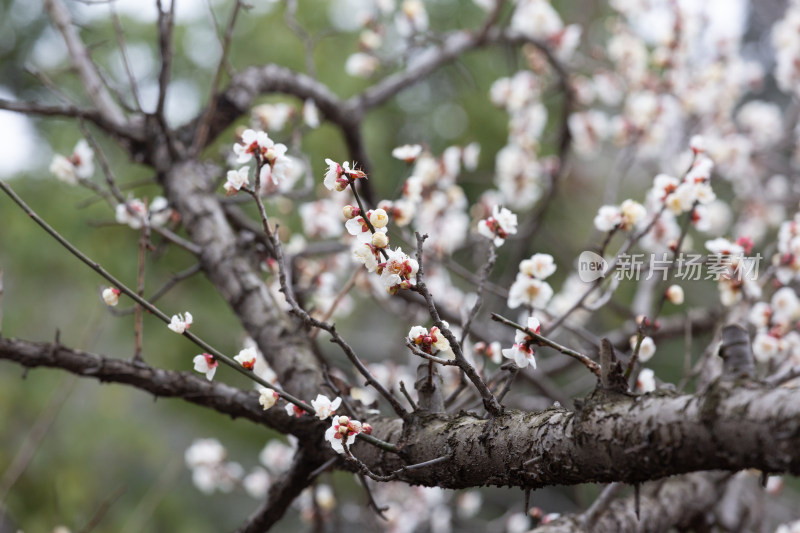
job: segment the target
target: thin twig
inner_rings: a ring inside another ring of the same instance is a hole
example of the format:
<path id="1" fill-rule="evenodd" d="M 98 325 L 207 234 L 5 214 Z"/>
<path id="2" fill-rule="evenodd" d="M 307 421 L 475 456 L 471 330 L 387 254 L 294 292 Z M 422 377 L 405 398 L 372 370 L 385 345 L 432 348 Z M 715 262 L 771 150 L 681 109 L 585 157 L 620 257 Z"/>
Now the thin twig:
<path id="1" fill-rule="evenodd" d="M 273 251 L 278 267 L 279 284 L 293 313 L 308 326 L 323 329 L 331 335 L 331 341 L 340 346 L 346 356 L 364 378 L 389 402 L 396 414 L 404 420 L 408 420 L 409 414 L 394 395 L 388 390 L 375 378 L 358 357 L 352 347 L 337 333 L 335 325 L 312 318 L 298 303 L 291 287 L 287 280 L 287 270 L 281 244 L 276 232 L 270 228 L 268 217 L 263 203 L 259 194 L 261 169 L 265 163 L 258 155 L 256 161 L 255 184 L 253 189 L 242 188 L 255 199 L 262 225 L 262 229 L 272 243 Z"/>
<path id="2" fill-rule="evenodd" d="M 115 126 L 117 130 L 122 129 L 126 124 L 126 120 L 122 112 L 106 90 L 103 84 L 97 69 L 90 56 L 88 51 L 74 27 L 68 10 L 61 0 L 45 0 L 45 6 L 53 23 L 59 31 L 64 39 L 71 61 L 81 79 L 82 85 L 90 99 L 105 121 Z"/>
<path id="3" fill-rule="evenodd" d="M 384 520 L 388 520 L 384 514 L 382 514 L 390 508 L 387 506 L 380 506 L 378 505 L 370 488 L 366 476 L 360 472 L 356 475 L 358 475 L 359 479 L 367 497 L 368 507 L 372 509 L 378 516 Z"/>
<path id="4" fill-rule="evenodd" d="M 126 74 L 128 78 L 129 83 L 134 102 L 134 106 L 137 111 L 142 112 L 139 93 L 137 83 L 132 71 L 127 51 L 127 47 L 122 26 L 116 8 L 116 2 L 110 0 L 109 7 L 110 17 L 115 30 L 115 34 Z"/>
<path id="5" fill-rule="evenodd" d="M 216 105 L 217 101 L 215 97 L 219 87 L 223 72 L 228 62 L 228 58 L 234 27 L 235 27 L 238 15 L 243 5 L 242 0 L 236 0 L 229 19 L 221 46 L 221 55 L 210 89 L 209 102 L 200 124 L 197 129 L 197 133 L 191 148 L 191 153 L 195 154 L 200 152 L 205 145 L 208 136 L 211 120 L 216 110 Z"/>
<path id="6" fill-rule="evenodd" d="M 406 338 L 406 344 L 409 349 L 416 355 L 422 358 L 435 363 L 445 366 L 459 366 L 455 359 L 446 359 L 434 356 L 435 355 L 428 354 L 418 349 L 414 343 L 411 339 Z"/>
<path id="7" fill-rule="evenodd" d="M 336 296 L 328 310 L 321 316 L 320 321 L 327 322 L 333 314 L 340 303 L 353 287 L 357 281 L 362 272 L 360 269 L 356 269 L 348 280 Z M 320 329 L 315 329 L 309 333 L 309 338 L 315 339 Z"/>
<path id="8" fill-rule="evenodd" d="M 162 321 L 168 325 L 172 319 L 162 311 L 140 296 L 134 291 L 108 272 L 98 263 L 94 261 L 79 250 L 48 224 L 21 199 L 4 181 L 0 181 L 0 188 L 37 224 L 41 227 L 72 254 L 87 265 L 110 283 Z M 308 405 L 276 386 L 259 377 L 194 334 L 187 329 L 182 335 L 232 369 L 265 387 L 275 390 L 287 401 L 313 414 L 314 410 Z"/>
<path id="9" fill-rule="evenodd" d="M 61 409 L 73 391 L 76 383 L 76 378 L 69 378 L 63 382 L 62 386 L 52 395 L 47 406 L 38 416 L 26 438 L 13 460 L 0 479 L 0 504 L 4 501 L 8 493 L 27 468 L 30 462 L 55 421 Z"/>
<path id="10" fill-rule="evenodd" d="M 463 371 L 479 392 L 483 401 L 486 410 L 493 416 L 499 416 L 503 411 L 503 407 L 497 400 L 474 368 L 465 358 L 458 341 L 450 329 L 441 319 L 431 295 L 424 281 L 423 246 L 427 236 L 416 233 L 417 243 L 417 254 L 418 271 L 416 277 L 416 284 L 412 286 L 412 290 L 416 291 L 424 298 L 434 325 L 438 328 L 448 341 L 455 357 L 456 365 Z"/>
<path id="11" fill-rule="evenodd" d="M 428 467 L 447 461 L 451 458 L 451 453 L 434 459 L 411 465 L 401 467 L 387 475 L 383 476 L 374 473 L 369 470 L 368 466 L 353 455 L 346 442 L 343 441 L 342 443 L 347 461 L 355 465 L 361 473 L 376 481 L 385 482 L 391 481 L 396 479 L 405 472 Z"/>
<path id="12" fill-rule="evenodd" d="M 613 501 L 625 487 L 624 483 L 614 482 L 606 486 L 601 493 L 588 509 L 582 514 L 581 518 L 584 528 L 588 531 L 592 531 L 594 525 L 599 517 L 606 511 Z"/>
<path id="13" fill-rule="evenodd" d="M 466 320 L 463 325 L 462 335 L 459 343 L 462 347 L 470 332 L 472 323 L 477 315 L 483 302 L 483 291 L 489 275 L 493 268 L 497 258 L 495 247 L 490 242 L 489 247 L 489 252 L 487 260 L 482 269 L 480 279 L 477 290 L 477 295 L 475 303 L 469 312 Z M 503 4 L 500 0 L 497 4 Z"/>
<path id="14" fill-rule="evenodd" d="M 143 217 L 143 222 L 140 234 L 137 276 L 137 295 L 143 298 L 145 285 L 145 273 L 146 257 L 149 245 L 150 230 L 149 213 Z M 133 360 L 136 362 L 142 362 L 143 334 L 143 310 L 140 305 L 136 305 L 134 322 L 135 326 L 135 339 Z M 145 200 L 145 212 L 148 212 L 147 202 Z"/>
<path id="15" fill-rule="evenodd" d="M 600 365 L 587 356 L 581 353 L 561 345 L 531 330 L 496 313 L 491 314 L 492 319 L 521 331 L 535 340 L 537 344 L 550 347 L 581 362 L 585 366 L 594 374 L 599 377 L 600 375 Z"/>
<path id="16" fill-rule="evenodd" d="M 126 490 L 124 485 L 118 488 L 102 501 L 98 507 L 92 515 L 87 523 L 78 533 L 89 533 L 95 529 L 106 515 L 111 507 L 122 495 Z"/>
<path id="17" fill-rule="evenodd" d="M 418 406 L 410 395 L 402 379 L 399 383 L 399 389 L 411 406 L 412 410 L 416 412 L 418 410 Z"/>

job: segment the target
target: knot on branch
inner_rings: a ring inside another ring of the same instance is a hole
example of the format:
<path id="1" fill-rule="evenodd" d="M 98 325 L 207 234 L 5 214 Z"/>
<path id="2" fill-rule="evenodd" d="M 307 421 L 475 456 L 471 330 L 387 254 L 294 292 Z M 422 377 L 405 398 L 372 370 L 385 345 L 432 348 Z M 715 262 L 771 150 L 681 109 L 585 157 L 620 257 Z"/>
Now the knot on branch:
<path id="1" fill-rule="evenodd" d="M 735 324 L 731 324 L 724 327 L 722 331 L 722 340 L 717 354 L 723 359 L 723 379 L 752 378 L 754 374 L 754 360 L 747 331 L 741 326 Z"/>
<path id="2" fill-rule="evenodd" d="M 628 385 L 621 362 L 617 358 L 612 343 L 607 339 L 603 337 L 600 352 L 600 360 L 601 368 L 599 385 L 602 390 L 626 394 L 628 391 Z"/>

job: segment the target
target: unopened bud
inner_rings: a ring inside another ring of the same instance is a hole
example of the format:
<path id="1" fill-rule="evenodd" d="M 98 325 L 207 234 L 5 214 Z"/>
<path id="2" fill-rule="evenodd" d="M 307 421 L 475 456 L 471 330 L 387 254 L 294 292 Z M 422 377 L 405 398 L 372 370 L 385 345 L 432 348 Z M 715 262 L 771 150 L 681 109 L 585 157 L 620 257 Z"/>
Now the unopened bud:
<path id="1" fill-rule="evenodd" d="M 372 235 L 372 245 L 377 248 L 385 248 L 388 244 L 388 238 L 385 233 L 377 232 Z"/>
<path id="2" fill-rule="evenodd" d="M 347 205 L 343 207 L 343 213 L 344 217 L 348 220 L 360 215 L 360 209 L 357 207 L 351 205 Z"/>
<path id="3" fill-rule="evenodd" d="M 362 432 L 368 435 L 370 435 L 371 434 L 373 429 L 371 425 L 367 423 L 363 423 L 365 424 L 362 424 Z"/>
<path id="4" fill-rule="evenodd" d="M 116 306 L 119 300 L 120 290 L 116 288 L 111 287 L 105 289 L 102 294 L 102 297 L 105 303 L 109 306 Z"/>
<path id="5" fill-rule="evenodd" d="M 349 185 L 349 181 L 348 179 L 343 177 L 339 177 L 336 181 L 336 184 L 335 189 L 337 192 L 341 192 L 347 189 Z"/>
<path id="6" fill-rule="evenodd" d="M 387 212 L 383 209 L 377 209 L 369 212 L 369 219 L 375 228 L 381 228 L 385 227 L 388 223 L 388 216 Z"/>
<path id="7" fill-rule="evenodd" d="M 669 302 L 675 305 L 681 305 L 684 301 L 684 292 L 681 286 L 677 285 L 671 285 L 666 291 L 666 297 Z"/>

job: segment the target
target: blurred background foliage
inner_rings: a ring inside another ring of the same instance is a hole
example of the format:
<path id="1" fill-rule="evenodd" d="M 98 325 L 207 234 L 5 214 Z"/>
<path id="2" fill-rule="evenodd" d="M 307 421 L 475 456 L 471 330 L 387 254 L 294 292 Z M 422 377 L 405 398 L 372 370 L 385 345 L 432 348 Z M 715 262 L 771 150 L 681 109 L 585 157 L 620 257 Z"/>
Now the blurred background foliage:
<path id="1" fill-rule="evenodd" d="M 25 532 L 51 531 L 59 523 L 77 531 L 103 513 L 98 531 L 216 532 L 233 529 L 258 504 L 242 491 L 206 497 L 193 487 L 182 453 L 194 439 L 215 436 L 247 470 L 256 465 L 258 453 L 273 433 L 179 401 L 158 400 L 128 387 L 102 385 L 43 368 L 26 372 L 17 365 L 0 360 L 0 481 L 21 452 L 32 451 L 34 456 L 1 502 Z M 364 133 L 373 168 L 371 178 L 380 198 L 393 198 L 409 172 L 404 164 L 388 156 L 393 147 L 410 142 L 426 143 L 435 155 L 451 144 L 481 143 L 480 167 L 461 182 L 471 200 L 491 185 L 495 154 L 507 141 L 507 116 L 487 102 L 490 83 L 525 66 L 518 52 L 498 47 L 468 54 L 397 97 L 367 118 Z M 65 345 L 124 359 L 133 354 L 133 317 L 112 317 L 99 297 L 104 282 L 33 224 L 7 197 L 0 197 L 0 264 L 4 279 L 2 332 L 4 336 L 48 341 L 58 336 Z M 0 174 L 41 215 L 75 245 L 130 285 L 135 285 L 138 233 L 113 223 L 113 211 L 99 201 L 86 206 L 89 192 L 57 182 L 46 170 L 53 153 L 69 153 L 82 135 L 74 122 L 58 119 L 31 119 L 3 135 L 6 153 L 24 154 L 16 168 L 0 170 Z M 50 27 L 39 0 L 0 0 L 0 90 L 3 96 L 43 102 L 59 101 L 34 75 L 39 71 L 78 103 L 87 104 L 74 75 L 70 73 L 60 38 Z M 569 266 L 591 236 L 591 224 L 612 158 L 602 156 L 587 166 L 575 164 L 536 242 L 538 251 L 554 254 L 560 269 L 552 283 L 557 291 Z M 197 3 L 186 17 L 180 8 L 174 39 L 176 50 L 168 112 L 173 125 L 185 123 L 204 106 L 220 50 L 203 1 L 176 0 L 180 6 Z M 236 69 L 273 62 L 304 72 L 303 42 L 285 25 L 283 3 L 257 2 L 257 8 L 242 14 L 233 39 L 231 60 Z M 312 56 L 317 76 L 342 98 L 352 95 L 372 83 L 344 74 L 345 58 L 357 50 L 357 34 L 334 30 L 330 21 L 346 3 L 329 0 L 299 0 L 298 22 L 312 35 L 322 36 Z M 242 332 L 228 307 L 199 275 L 181 284 L 160 302 L 167 314 L 192 310 L 197 331 L 208 341 L 229 354 L 241 349 Z M 121 88 L 126 83 L 106 6 L 68 2 L 90 48 L 94 58 Z M 134 69 L 145 102 L 154 100 L 159 64 L 155 24 L 120 13 Z M 167 330 L 158 320 L 145 316 L 145 360 L 151 364 L 188 371 L 197 348 Z M 588 50 L 602 41 L 606 8 L 600 1 L 570 2 L 554 2 L 564 20 L 584 25 L 583 47 Z M 310 156 L 316 183 L 321 181 L 324 157 L 343 160 L 348 156 L 337 129 L 325 125 L 302 138 L 302 151 Z M 469 0 L 427 1 L 433 29 L 477 27 L 484 14 Z M 371 317 L 379 335 L 350 338 L 367 359 L 381 356 L 381 344 L 405 334 L 407 324 L 392 324 L 390 314 Z M 149 294 L 175 273 L 194 264 L 189 254 L 173 247 L 147 265 Z M 110 140 L 95 132 L 121 184 L 151 178 L 150 170 L 132 163 Z M 551 118 L 543 153 L 553 153 L 561 94 L 546 96 Z M 666 378 L 680 374 L 682 358 L 658 357 L 653 367 Z M 234 139 L 232 130 L 207 150 L 205 155 L 222 163 Z M 334 482 L 354 502 L 363 504 L 363 495 L 347 479 Z M 212 7 L 218 21 L 226 22 L 233 2 L 215 0 Z M 570 504 L 556 495 L 537 504 L 558 512 Z M 614 315 L 595 318 L 598 329 L 617 326 L 623 319 Z M 502 513 L 506 491 L 494 491 L 487 504 Z M 152 198 L 159 190 L 153 185 L 135 189 L 135 196 Z M 517 271 L 501 257 L 495 275 Z M 279 524 L 280 532 L 297 529 L 296 516 Z M 218 379 L 249 386 L 223 370 Z M 283 223 L 297 229 L 290 205 Z M 358 310 L 350 320 L 351 333 L 363 318 Z M 630 194 L 640 198 L 647 185 L 641 181 Z M 622 302 L 632 293 L 632 286 L 621 287 Z M 46 428 L 46 433 L 34 450 L 35 435 Z M 706 298 L 717 297 L 710 286 Z M 270 132 L 280 142 L 290 140 Z M 577 488 L 579 495 L 594 489 Z"/>

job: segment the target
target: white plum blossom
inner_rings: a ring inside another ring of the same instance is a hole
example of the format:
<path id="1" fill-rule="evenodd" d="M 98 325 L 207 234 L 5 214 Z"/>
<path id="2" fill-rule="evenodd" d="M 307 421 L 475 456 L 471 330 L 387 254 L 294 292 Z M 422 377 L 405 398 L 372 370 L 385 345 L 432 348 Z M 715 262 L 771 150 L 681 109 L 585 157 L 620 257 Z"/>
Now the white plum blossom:
<path id="1" fill-rule="evenodd" d="M 234 195 L 244 186 L 249 185 L 249 174 L 250 170 L 249 167 L 242 167 L 238 170 L 231 170 L 227 172 L 226 179 L 226 183 L 223 185 L 227 196 Z"/>
<path id="2" fill-rule="evenodd" d="M 514 361 L 519 368 L 525 368 L 530 364 L 535 370 L 536 364 L 533 347 L 533 339 L 530 335 L 518 329 L 515 334 L 514 345 L 510 348 L 502 350 L 503 356 Z M 528 317 L 526 327 L 535 333 L 540 333 L 540 321 L 534 317 Z"/>
<path id="3" fill-rule="evenodd" d="M 752 344 L 753 355 L 756 361 L 762 363 L 766 363 L 775 358 L 780 352 L 780 342 L 777 337 L 767 332 L 763 331 L 755 335 Z"/>
<path id="4" fill-rule="evenodd" d="M 275 475 L 282 474 L 290 468 L 296 449 L 295 442 L 290 435 L 290 446 L 278 440 L 272 440 L 268 442 L 259 454 L 259 461 L 267 468 L 269 472 Z"/>
<path id="5" fill-rule="evenodd" d="M 325 435 L 325 439 L 330 443 L 332 448 L 339 454 L 345 454 L 343 443 L 346 443 L 349 448 L 354 442 L 357 434 L 361 433 L 363 429 L 362 425 L 359 421 L 353 420 L 346 416 L 333 417 L 331 427 L 326 430 Z"/>
<path id="6" fill-rule="evenodd" d="M 233 149 L 235 154 L 238 156 L 237 163 L 246 163 L 250 161 L 254 155 L 263 159 L 269 149 L 273 147 L 274 143 L 264 131 L 258 131 L 251 129 L 247 129 L 242 134 L 241 139 L 242 143 L 235 143 Z"/>
<path id="7" fill-rule="evenodd" d="M 478 223 L 478 230 L 479 234 L 492 240 L 495 246 L 501 246 L 509 235 L 516 234 L 517 230 L 517 216 L 509 210 L 504 207 L 501 210 L 496 204 L 493 208 L 492 214 L 489 218 L 482 220 Z"/>
<path id="8" fill-rule="evenodd" d="M 257 500 L 263 500 L 267 495 L 271 480 L 269 474 L 264 468 L 256 467 L 251 473 L 244 477 L 242 484 L 249 496 Z"/>
<path id="9" fill-rule="evenodd" d="M 313 99 L 307 99 L 304 103 L 302 111 L 303 119 L 305 123 L 309 128 L 314 129 L 318 128 L 320 124 L 320 116 L 319 111 Z"/>
<path id="10" fill-rule="evenodd" d="M 120 289 L 113 287 L 109 287 L 104 289 L 102 293 L 102 297 L 107 306 L 114 306 L 118 305 L 119 297 L 121 293 Z"/>
<path id="11" fill-rule="evenodd" d="M 621 220 L 619 228 L 624 231 L 629 231 L 635 227 L 639 226 L 645 218 L 647 214 L 646 208 L 641 204 L 630 199 L 625 199 L 620 206 Z"/>
<path id="12" fill-rule="evenodd" d="M 409 332 L 408 337 L 416 346 L 420 351 L 434 356 L 440 352 L 450 352 L 451 348 L 449 342 L 441 332 L 437 326 L 431 328 L 430 332 L 425 328 L 421 326 L 413 326 Z M 445 323 L 446 326 L 450 326 Z"/>
<path id="13" fill-rule="evenodd" d="M 124 203 L 118 204 L 115 209 L 115 215 L 116 221 L 120 224 L 125 224 L 134 229 L 141 229 L 144 219 L 147 215 L 147 208 L 143 201 L 139 199 L 132 199 Z"/>
<path id="14" fill-rule="evenodd" d="M 594 219 L 594 225 L 596 229 L 602 232 L 606 232 L 616 229 L 622 222 L 622 213 L 620 208 L 616 206 L 606 205 L 598 209 L 598 213 Z"/>
<path id="15" fill-rule="evenodd" d="M 427 12 L 423 3 L 421 0 L 404 0 L 395 18 L 395 27 L 398 33 L 404 37 L 409 37 L 416 33 L 423 32 L 428 29 L 429 21 Z"/>
<path id="16" fill-rule="evenodd" d="M 716 239 L 706 241 L 705 246 L 712 254 L 719 255 L 742 255 L 745 249 L 741 246 L 732 242 L 727 239 L 721 237 Z"/>
<path id="17" fill-rule="evenodd" d="M 473 352 L 477 355 L 482 355 L 490 359 L 494 363 L 499 365 L 502 361 L 502 355 L 501 344 L 497 341 L 487 344 L 481 341 L 477 343 L 473 346 Z"/>
<path id="18" fill-rule="evenodd" d="M 653 356 L 655 354 L 656 348 L 654 341 L 650 336 L 644 336 L 639 347 L 638 358 L 640 362 L 648 362 Z M 631 336 L 630 341 L 631 349 L 634 350 L 638 341 L 637 336 Z"/>
<path id="19" fill-rule="evenodd" d="M 300 417 L 305 414 L 305 410 L 291 403 L 287 402 L 284 408 L 288 416 Z"/>
<path id="20" fill-rule="evenodd" d="M 665 293 L 666 300 L 675 305 L 681 305 L 684 301 L 684 291 L 680 285 L 670 285 Z"/>
<path id="21" fill-rule="evenodd" d="M 244 368 L 251 371 L 255 368 L 256 362 L 258 356 L 255 347 L 248 347 L 241 350 L 234 358 L 237 362 L 241 364 Z"/>
<path id="22" fill-rule="evenodd" d="M 554 273 L 557 269 L 553 257 L 549 254 L 537 253 L 530 258 L 520 262 L 519 271 L 529 276 L 540 280 L 544 280 Z"/>
<path id="23" fill-rule="evenodd" d="M 316 398 L 310 402 L 315 411 L 315 415 L 319 420 L 324 420 L 334 415 L 336 410 L 340 405 L 342 401 L 340 397 L 336 397 L 332 402 L 326 395 L 318 394 Z"/>
<path id="24" fill-rule="evenodd" d="M 94 173 L 94 153 L 85 139 L 81 139 L 76 145 L 70 157 L 65 157 L 59 154 L 55 155 L 49 168 L 50 172 L 55 175 L 57 179 L 66 183 L 73 185 L 77 184 L 79 180 L 84 180 L 90 178 Z"/>
<path id="25" fill-rule="evenodd" d="M 163 196 L 156 196 L 151 203 L 149 209 L 143 201 L 139 199 L 131 199 L 124 203 L 118 204 L 115 209 L 115 218 L 118 223 L 127 225 L 133 229 L 140 229 L 143 227 L 145 220 L 149 221 L 150 226 L 162 226 L 172 217 L 172 210 L 168 206 L 168 202 Z"/>
<path id="26" fill-rule="evenodd" d="M 636 388 L 642 393 L 647 393 L 652 392 L 656 390 L 656 385 L 654 373 L 653 369 L 643 368 L 639 373 L 636 383 Z"/>
<path id="27" fill-rule="evenodd" d="M 168 324 L 168 328 L 174 332 L 179 334 L 183 334 L 187 330 L 189 329 L 193 322 L 193 318 L 190 312 L 187 311 L 183 314 L 173 315 L 171 318 L 170 324 Z"/>
<path id="28" fill-rule="evenodd" d="M 407 144 L 394 148 L 392 151 L 392 157 L 402 160 L 408 163 L 413 163 L 420 154 L 421 154 L 423 149 L 421 145 L 416 144 L 412 145 Z"/>
<path id="29" fill-rule="evenodd" d="M 373 237 L 365 220 L 362 216 L 358 216 L 346 221 L 345 226 L 349 234 L 355 236 L 360 243 L 372 243 Z M 375 228 L 375 233 L 387 233 L 387 227 L 382 227 L 380 228 Z"/>
<path id="30" fill-rule="evenodd" d="M 259 397 L 259 404 L 262 406 L 263 410 L 267 410 L 274 406 L 277 401 L 280 397 L 280 394 L 276 391 L 270 388 L 264 387 L 258 387 Z"/>
<path id="31" fill-rule="evenodd" d="M 189 448 L 185 452 L 184 456 L 186 464 L 191 468 L 201 465 L 216 464 L 224 461 L 226 454 L 226 450 L 218 440 L 210 438 L 208 439 L 201 439 L 195 440 Z"/>
<path id="32" fill-rule="evenodd" d="M 548 0 L 519 0 L 511 20 L 510 28 L 514 31 L 533 39 L 545 39 L 561 31 L 563 27 L 563 23 L 560 17 Z"/>
<path id="33" fill-rule="evenodd" d="M 254 107 L 251 112 L 254 123 L 259 129 L 267 131 L 279 131 L 283 129 L 288 121 L 295 113 L 295 108 L 288 104 L 280 103 L 274 104 L 262 104 Z"/>
<path id="34" fill-rule="evenodd" d="M 545 307 L 548 303 L 553 295 L 553 288 L 546 282 L 536 278 L 532 278 L 521 272 L 518 273 L 515 281 L 509 289 L 509 293 L 507 305 L 512 309 L 525 305 L 540 309 Z"/>
<path id="35" fill-rule="evenodd" d="M 194 357 L 193 361 L 194 365 L 194 370 L 200 373 L 203 373 L 209 381 L 213 380 L 216 371 L 219 363 L 212 354 L 204 353 Z"/>
<path id="36" fill-rule="evenodd" d="M 770 308 L 772 312 L 772 318 L 775 322 L 787 324 L 797 319 L 800 312 L 800 301 L 792 288 L 788 287 L 782 287 L 776 291 L 772 297 L 770 304 Z"/>
<path id="37" fill-rule="evenodd" d="M 770 323 L 773 311 L 768 304 L 764 302 L 757 302 L 752 306 L 748 315 L 748 321 L 757 328 L 766 328 Z"/>
<path id="38" fill-rule="evenodd" d="M 414 284 L 416 276 L 419 267 L 418 262 L 404 253 L 400 248 L 393 250 L 387 248 L 386 253 L 388 257 L 385 262 L 378 265 L 378 270 L 384 287 L 390 291 L 404 283 Z"/>
<path id="39" fill-rule="evenodd" d="M 353 251 L 353 255 L 356 261 L 362 264 L 367 268 L 368 272 L 375 272 L 378 267 L 380 254 L 378 252 L 370 243 L 356 242 Z"/>
<path id="40" fill-rule="evenodd" d="M 379 59 L 372 55 L 360 52 L 356 52 L 348 57 L 345 64 L 345 72 L 349 75 L 355 77 L 367 78 L 373 74 L 380 64 Z"/>

